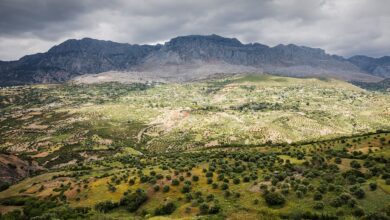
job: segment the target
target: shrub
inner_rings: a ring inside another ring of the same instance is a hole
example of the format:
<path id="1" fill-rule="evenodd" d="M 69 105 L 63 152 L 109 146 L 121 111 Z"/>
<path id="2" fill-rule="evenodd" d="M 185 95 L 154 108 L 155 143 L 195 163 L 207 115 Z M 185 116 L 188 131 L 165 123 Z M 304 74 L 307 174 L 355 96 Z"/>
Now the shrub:
<path id="1" fill-rule="evenodd" d="M 139 189 L 137 189 L 136 192 L 123 196 L 120 200 L 120 205 L 126 207 L 126 209 L 130 212 L 135 212 L 143 203 L 147 201 L 148 198 L 146 194 L 143 190 Z"/>
<path id="2" fill-rule="evenodd" d="M 180 183 L 178 179 L 173 179 L 172 181 L 172 185 L 175 186 L 179 185 Z"/>
<path id="3" fill-rule="evenodd" d="M 297 190 L 296 193 L 297 198 L 303 198 L 304 194 L 301 192 L 303 191 Z"/>
<path id="4" fill-rule="evenodd" d="M 162 190 L 164 193 L 169 192 L 170 188 L 168 185 L 164 185 L 163 188 L 163 190 Z"/>
<path id="5" fill-rule="evenodd" d="M 361 217 L 364 216 L 365 213 L 363 209 L 359 207 L 356 208 L 352 211 L 353 215 L 357 217 Z"/>
<path id="6" fill-rule="evenodd" d="M 221 186 L 222 191 L 223 190 L 227 190 L 229 187 L 227 183 L 222 183 Z"/>
<path id="7" fill-rule="evenodd" d="M 117 207 L 118 207 L 118 203 L 114 203 L 111 201 L 102 201 L 104 202 L 100 202 L 96 204 L 95 205 L 95 210 L 100 211 L 98 212 L 106 213 L 112 210 Z"/>
<path id="8" fill-rule="evenodd" d="M 208 204 L 204 203 L 203 203 L 199 206 L 200 214 L 203 215 L 208 214 L 209 210 L 209 208 Z"/>
<path id="9" fill-rule="evenodd" d="M 209 209 L 209 212 L 207 213 L 212 214 L 216 214 L 220 212 L 220 206 L 216 205 L 213 206 L 212 205 Z"/>
<path id="10" fill-rule="evenodd" d="M 22 212 L 19 210 L 18 209 L 8 212 L 7 213 L 0 216 L 1 219 L 7 219 L 12 220 L 23 219 Z"/>
<path id="11" fill-rule="evenodd" d="M 283 205 L 285 203 L 285 199 L 283 195 L 279 193 L 275 192 L 270 192 L 265 194 L 265 200 L 267 204 L 271 206 L 278 205 Z"/>
<path id="12" fill-rule="evenodd" d="M 1 182 L 0 185 L 0 192 L 5 190 L 9 188 L 10 184 L 7 182 Z"/>
<path id="13" fill-rule="evenodd" d="M 360 163 L 354 160 L 350 162 L 350 166 L 355 169 L 360 169 L 361 167 Z"/>
<path id="14" fill-rule="evenodd" d="M 154 214 L 157 215 L 169 215 L 173 213 L 176 209 L 176 205 L 174 203 L 170 202 L 168 202 L 168 203 L 162 206 L 155 209 Z"/>
<path id="15" fill-rule="evenodd" d="M 130 179 L 129 181 L 129 185 L 134 185 L 135 184 L 135 180 L 134 179 Z"/>
<path id="16" fill-rule="evenodd" d="M 365 191 L 361 188 L 357 186 L 354 186 L 350 188 L 350 191 L 356 198 L 361 199 L 365 197 Z"/>
<path id="17" fill-rule="evenodd" d="M 214 200 L 214 195 L 213 194 L 209 194 L 209 196 L 208 194 L 206 198 L 207 202 L 209 202 Z"/>
<path id="18" fill-rule="evenodd" d="M 313 197 L 314 200 L 321 200 L 322 198 L 322 194 L 318 192 L 316 192 Z"/>
<path id="19" fill-rule="evenodd" d="M 189 193 L 191 190 L 191 186 L 187 184 L 184 184 L 184 185 L 181 191 L 183 193 Z"/>
<path id="20" fill-rule="evenodd" d="M 192 178 L 192 180 L 196 182 L 199 181 L 199 177 L 195 175 L 193 175 Z"/>
<path id="21" fill-rule="evenodd" d="M 377 184 L 374 182 L 373 182 L 369 184 L 370 190 L 375 191 L 377 188 Z"/>
<path id="22" fill-rule="evenodd" d="M 341 207 L 344 203 L 344 200 L 339 197 L 337 197 L 333 199 L 330 203 L 330 205 L 337 208 L 337 207 Z"/>
<path id="23" fill-rule="evenodd" d="M 321 210 L 324 208 L 324 203 L 322 202 L 316 202 L 313 207 L 314 209 Z"/>
<path id="24" fill-rule="evenodd" d="M 351 208 L 355 207 L 357 205 L 357 201 L 354 199 L 350 199 L 347 203 Z"/>

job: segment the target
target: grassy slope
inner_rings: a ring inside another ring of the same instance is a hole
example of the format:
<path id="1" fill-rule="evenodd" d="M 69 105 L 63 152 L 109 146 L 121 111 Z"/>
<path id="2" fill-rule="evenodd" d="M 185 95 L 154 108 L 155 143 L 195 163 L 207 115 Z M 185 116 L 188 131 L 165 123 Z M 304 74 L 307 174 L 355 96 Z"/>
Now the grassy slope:
<path id="1" fill-rule="evenodd" d="M 0 121 L 3 138 L 0 142 L 4 149 L 14 145 L 21 146 L 21 154 L 35 155 L 41 152 L 49 152 L 48 156 L 37 159 L 40 164 L 50 169 L 54 166 L 68 162 L 74 159 L 83 160 L 126 155 L 136 155 L 140 152 L 176 150 L 198 150 L 220 145 L 229 146 L 256 145 L 268 142 L 279 143 L 325 139 L 389 128 L 390 122 L 390 98 L 388 94 L 368 92 L 345 82 L 333 80 L 327 81 L 316 79 L 301 79 L 263 75 L 259 76 L 245 76 L 199 83 L 158 85 L 144 90 L 134 90 L 122 85 L 107 85 L 85 88 L 44 85 L 27 88 L 1 91 L 2 101 L 8 103 L 1 111 L 11 114 Z M 109 199 L 117 202 L 126 190 L 141 187 L 151 193 L 151 199 L 142 208 L 150 212 L 166 201 L 176 201 L 183 195 L 178 191 L 179 187 L 172 186 L 169 193 L 153 193 L 150 184 L 135 183 L 132 187 L 123 182 L 116 186 L 116 192 L 110 192 L 107 187 L 110 177 L 95 178 L 106 173 L 120 175 L 130 170 L 120 163 L 107 160 L 102 164 L 93 164 L 91 173 L 81 176 L 81 180 L 88 179 L 87 188 L 78 193 L 71 190 L 66 192 L 70 206 L 92 206 L 98 202 Z M 281 209 L 268 209 L 262 199 L 259 205 L 253 205 L 253 197 L 261 198 L 261 192 L 251 192 L 252 183 L 244 183 L 231 186 L 233 191 L 241 193 L 241 198 L 237 200 L 225 199 L 221 190 L 213 190 L 206 183 L 202 169 L 206 164 L 193 168 L 192 173 L 201 176 L 201 180 L 193 186 L 205 194 L 214 192 L 224 211 L 231 219 L 256 218 L 260 215 L 272 219 L 280 212 L 287 213 L 292 210 L 312 210 L 312 195 L 300 200 L 291 194 L 287 196 L 289 202 Z M 23 181 L 0 193 L 0 198 L 19 195 L 47 196 L 58 183 L 50 187 L 48 183 L 57 181 L 51 179 L 54 174 L 46 173 Z M 389 147 L 370 135 L 370 138 L 354 142 L 352 138 L 347 144 L 336 141 L 326 142 L 329 147 L 341 150 L 349 144 L 354 145 L 349 151 L 364 151 L 373 150 L 373 155 L 389 157 Z M 389 202 L 389 187 L 382 180 L 378 179 L 378 191 L 367 191 L 367 199 L 358 202 L 371 211 Z M 197 215 L 198 207 L 193 207 L 190 213 L 185 213 L 190 204 L 179 201 L 179 208 L 171 215 L 178 218 Z M 272 109 L 272 105 L 260 110 L 247 107 L 239 110 L 236 108 L 248 104 L 255 103 L 279 104 L 278 109 Z M 104 216 L 115 218 L 126 218 L 129 214 L 124 210 L 119 209 Z M 37 130 L 26 132 L 25 127 L 31 124 L 40 124 L 48 126 L 47 130 Z M 303 149 L 317 151 L 320 144 L 308 144 L 298 148 L 291 147 L 291 151 Z M 282 153 L 279 158 L 290 160 L 292 164 L 301 165 L 304 161 Z M 51 103 L 45 101 L 48 95 L 57 98 L 56 103 L 63 103 L 58 107 L 47 107 Z M 342 171 L 350 170 L 349 159 L 344 158 L 339 166 Z M 36 103 L 23 103 L 24 92 L 37 99 Z M 283 152 L 281 147 L 257 149 L 266 152 Z M 168 175 L 172 175 L 172 171 L 160 171 L 158 165 L 148 167 Z M 36 190 L 43 183 L 48 187 L 42 193 Z M 76 184 L 80 179 L 71 178 L 74 189 L 80 188 Z M 337 209 L 327 206 L 324 211 L 335 213 Z M 28 113 L 17 110 L 21 105 Z M 21 101 L 12 104 L 14 96 Z M 262 179 L 263 170 L 259 169 L 258 173 Z M 29 144 L 27 149 L 23 149 L 25 142 Z M 62 155 L 71 155 L 64 158 L 56 158 Z M 79 156 L 86 152 L 88 156 Z M 31 117 L 23 118 L 30 113 Z M 28 191 L 34 185 L 34 190 Z"/>

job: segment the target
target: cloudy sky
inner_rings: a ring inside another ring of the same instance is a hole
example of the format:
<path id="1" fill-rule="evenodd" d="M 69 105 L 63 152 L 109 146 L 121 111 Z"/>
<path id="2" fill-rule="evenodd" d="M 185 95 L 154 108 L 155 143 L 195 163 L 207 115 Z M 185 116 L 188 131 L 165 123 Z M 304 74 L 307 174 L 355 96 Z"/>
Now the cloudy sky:
<path id="1" fill-rule="evenodd" d="M 47 51 L 50 47 L 67 39 L 88 37 L 119 42 L 146 44 L 162 43 L 177 35 L 202 34 L 217 34 L 228 37 L 235 37 L 244 43 L 257 42 L 272 46 L 291 43 L 325 49 L 329 53 L 342 55 L 347 57 L 356 54 L 364 54 L 377 57 L 390 54 L 390 0 L 384 0 L 204 0 L 69 0 L 0 0 L 0 60 L 13 60 L 27 54 Z"/>

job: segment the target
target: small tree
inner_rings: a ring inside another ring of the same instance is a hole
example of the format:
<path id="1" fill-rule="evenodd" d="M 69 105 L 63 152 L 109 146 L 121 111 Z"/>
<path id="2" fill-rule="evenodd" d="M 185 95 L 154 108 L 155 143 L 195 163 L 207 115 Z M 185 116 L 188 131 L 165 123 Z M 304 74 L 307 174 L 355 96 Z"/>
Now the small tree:
<path id="1" fill-rule="evenodd" d="M 162 190 L 164 193 L 169 192 L 170 188 L 168 185 L 164 185 L 163 188 L 163 190 Z"/>
<path id="2" fill-rule="evenodd" d="M 374 182 L 372 182 L 369 184 L 370 190 L 375 191 L 377 188 L 377 184 Z"/>
<path id="3" fill-rule="evenodd" d="M 200 214 L 203 215 L 208 214 L 209 210 L 209 208 L 208 204 L 204 203 L 203 203 L 199 206 Z"/>
<path id="4" fill-rule="evenodd" d="M 316 202 L 313 207 L 314 209 L 321 210 L 324 208 L 324 203 L 322 202 Z"/>
<path id="5" fill-rule="evenodd" d="M 168 203 L 162 206 L 155 209 L 154 214 L 157 215 L 169 215 L 173 213 L 176 209 L 176 205 L 174 203 L 170 202 L 168 202 Z"/>
<path id="6" fill-rule="evenodd" d="M 197 175 L 193 175 L 192 178 L 192 180 L 196 182 L 199 181 L 199 177 Z"/>
<path id="7" fill-rule="evenodd" d="M 265 200 L 268 205 L 272 206 L 279 205 L 283 205 L 285 203 L 285 199 L 283 195 L 279 193 L 275 192 L 269 192 L 265 194 Z"/>

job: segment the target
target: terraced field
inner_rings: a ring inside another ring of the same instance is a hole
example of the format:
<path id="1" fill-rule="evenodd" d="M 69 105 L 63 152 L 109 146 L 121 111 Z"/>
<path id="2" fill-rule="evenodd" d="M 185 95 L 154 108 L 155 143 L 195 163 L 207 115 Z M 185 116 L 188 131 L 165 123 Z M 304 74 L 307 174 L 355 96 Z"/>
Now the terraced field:
<path id="1" fill-rule="evenodd" d="M 174 218 L 197 219 L 268 219 L 291 218 L 342 219 L 390 217 L 390 96 L 388 92 L 368 91 L 342 81 L 323 79 L 303 79 L 262 75 L 243 75 L 233 77 L 180 84 L 140 83 L 127 85 L 111 83 L 95 85 L 41 85 L 0 88 L 0 157 L 1 173 L 0 211 L 5 219 L 55 218 L 64 219 L 84 218 L 119 219 L 137 218 L 170 219 Z"/>

